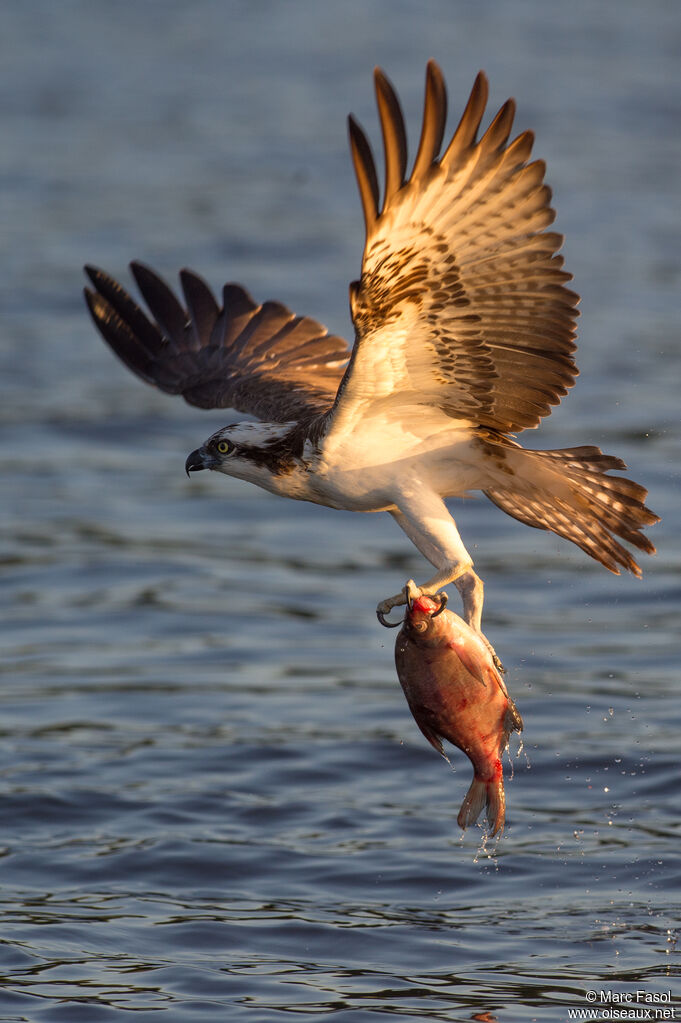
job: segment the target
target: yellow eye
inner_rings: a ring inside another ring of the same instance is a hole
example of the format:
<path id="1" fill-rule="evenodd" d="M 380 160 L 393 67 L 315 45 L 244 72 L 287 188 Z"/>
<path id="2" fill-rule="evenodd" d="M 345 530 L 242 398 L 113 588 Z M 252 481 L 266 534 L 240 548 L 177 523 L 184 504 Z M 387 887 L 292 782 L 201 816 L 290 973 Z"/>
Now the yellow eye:
<path id="1" fill-rule="evenodd" d="M 225 440 L 217 442 L 217 451 L 221 454 L 225 455 L 229 453 L 233 449 L 233 445 L 229 442 Z"/>

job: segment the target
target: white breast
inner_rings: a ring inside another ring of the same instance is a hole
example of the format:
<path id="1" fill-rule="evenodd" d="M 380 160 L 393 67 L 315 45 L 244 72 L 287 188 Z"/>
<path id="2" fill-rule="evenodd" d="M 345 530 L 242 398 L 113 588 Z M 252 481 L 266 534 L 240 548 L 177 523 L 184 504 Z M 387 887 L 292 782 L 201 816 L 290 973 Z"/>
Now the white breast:
<path id="1" fill-rule="evenodd" d="M 321 503 L 363 511 L 387 510 L 399 503 L 400 494 L 417 486 L 424 486 L 443 496 L 457 496 L 480 486 L 481 479 L 469 426 L 447 417 L 438 410 L 424 405 L 400 410 L 400 421 L 391 416 L 389 406 L 381 413 L 374 405 L 371 415 L 350 422 L 347 416 L 343 429 L 334 429 L 322 442 L 318 457 L 310 467 L 313 473 L 312 483 Z"/>

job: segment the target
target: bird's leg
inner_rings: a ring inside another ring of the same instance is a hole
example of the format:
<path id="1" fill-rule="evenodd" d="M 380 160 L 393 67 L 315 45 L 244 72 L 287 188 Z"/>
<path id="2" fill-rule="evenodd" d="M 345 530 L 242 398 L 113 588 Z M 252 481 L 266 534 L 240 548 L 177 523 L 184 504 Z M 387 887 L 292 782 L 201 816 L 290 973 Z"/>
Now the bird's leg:
<path id="1" fill-rule="evenodd" d="M 461 540 L 453 520 L 439 496 L 420 492 L 417 506 L 412 514 L 406 514 L 405 510 L 393 509 L 391 515 L 417 548 L 439 571 L 419 588 L 411 579 L 399 593 L 380 602 L 376 612 L 386 615 L 392 608 L 407 604 L 409 588 L 432 597 L 450 583 L 454 582 L 462 595 L 465 621 L 479 631 L 482 611 L 482 583 L 473 571 L 473 562 Z M 406 498 L 401 503 L 406 508 Z"/>
<path id="2" fill-rule="evenodd" d="M 492 645 L 482 631 L 481 624 L 484 588 L 483 582 L 472 568 L 453 580 L 462 598 L 463 606 L 463 616 L 466 623 L 478 633 L 488 648 L 496 667 L 500 672 L 505 673 L 503 665 Z"/>
<path id="3" fill-rule="evenodd" d="M 482 581 L 473 569 L 473 562 L 460 537 L 455 524 L 442 499 L 431 491 L 421 488 L 402 495 L 400 499 L 400 507 L 391 510 L 391 515 L 418 549 L 439 571 L 420 588 L 410 579 L 400 593 L 383 601 L 378 605 L 377 612 L 386 615 L 392 608 L 405 604 L 422 593 L 428 596 L 434 596 L 448 584 L 455 583 L 463 601 L 463 619 L 482 637 L 499 667 L 499 662 L 493 649 L 481 631 L 481 623 L 484 589 Z"/>
<path id="4" fill-rule="evenodd" d="M 463 617 L 467 624 L 481 634 L 481 622 L 483 603 L 484 585 L 479 576 L 471 568 L 453 580 L 461 596 L 463 605 Z"/>

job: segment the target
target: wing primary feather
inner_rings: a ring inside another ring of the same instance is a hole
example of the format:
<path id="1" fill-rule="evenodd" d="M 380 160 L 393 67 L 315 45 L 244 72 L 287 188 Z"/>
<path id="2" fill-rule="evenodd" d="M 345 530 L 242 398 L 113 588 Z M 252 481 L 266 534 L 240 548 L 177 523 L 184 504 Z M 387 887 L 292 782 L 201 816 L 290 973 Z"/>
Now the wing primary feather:
<path id="1" fill-rule="evenodd" d="M 229 349 L 235 343 L 250 320 L 251 316 L 258 307 L 247 290 L 240 285 L 233 283 L 228 283 L 223 286 L 222 296 L 223 300 L 223 308 L 217 320 L 211 335 L 211 344 L 217 344 Z"/>
<path id="2" fill-rule="evenodd" d="M 496 152 L 504 147 L 510 135 L 516 110 L 515 100 L 510 97 L 502 106 L 490 124 L 480 142 L 481 146 L 488 147 L 496 156 Z"/>
<path id="3" fill-rule="evenodd" d="M 154 318 L 167 338 L 178 344 L 182 342 L 187 324 L 187 314 L 167 284 L 153 271 L 143 263 L 135 261 L 129 265 L 137 284 Z"/>
<path id="4" fill-rule="evenodd" d="M 158 329 L 151 323 L 146 315 L 119 283 L 107 274 L 95 267 L 87 265 L 85 271 L 95 287 L 98 295 L 105 299 L 108 307 L 115 312 L 121 320 L 129 325 L 130 329 L 150 355 L 156 354 L 161 346 L 162 340 Z M 94 317 L 92 302 L 88 298 L 88 306 Z M 93 294 L 86 291 L 86 296 Z"/>
<path id="5" fill-rule="evenodd" d="M 400 104 L 394 89 L 384 72 L 380 68 L 376 68 L 374 74 L 377 103 L 381 125 L 385 155 L 385 191 L 382 211 L 386 208 L 393 196 L 404 185 L 407 160 L 407 151 L 406 132 Z"/>
<path id="6" fill-rule="evenodd" d="M 352 158 L 362 204 L 366 230 L 368 236 L 378 216 L 379 190 L 377 175 L 371 147 L 363 130 L 351 114 L 348 118 L 349 135 Z"/>
<path id="7" fill-rule="evenodd" d="M 489 86 L 487 76 L 481 70 L 476 77 L 472 90 L 458 126 L 448 147 L 440 162 L 449 169 L 453 168 L 462 154 L 466 154 L 474 144 L 485 109 L 487 103 Z"/>
<path id="8" fill-rule="evenodd" d="M 194 272 L 185 268 L 180 271 L 180 280 L 187 307 L 191 328 L 193 343 L 193 347 L 198 349 L 208 344 L 220 310 L 210 289 L 202 278 Z"/>
<path id="9" fill-rule="evenodd" d="M 416 181 L 424 177 L 438 156 L 444 134 L 447 112 L 447 96 L 445 82 L 440 68 L 434 60 L 429 60 L 427 65 L 423 120 L 422 130 L 414 165 L 410 180 Z"/>
<path id="10" fill-rule="evenodd" d="M 91 291 L 85 287 L 84 292 L 87 305 L 95 325 L 114 352 L 128 368 L 147 382 L 154 385 L 155 381 L 152 370 L 154 355 L 142 341 L 137 333 L 103 295 Z M 147 320 L 147 324 L 151 329 L 151 325 Z"/>

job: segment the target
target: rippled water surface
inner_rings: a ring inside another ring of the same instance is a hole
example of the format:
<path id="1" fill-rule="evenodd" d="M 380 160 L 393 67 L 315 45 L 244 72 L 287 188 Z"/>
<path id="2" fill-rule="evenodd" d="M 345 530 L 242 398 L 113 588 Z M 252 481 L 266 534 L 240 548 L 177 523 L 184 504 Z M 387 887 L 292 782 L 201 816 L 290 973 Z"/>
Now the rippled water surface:
<path id="1" fill-rule="evenodd" d="M 0 216 L 4 257 L 1 279 L 2 574 L 0 1019 L 10 1021 L 274 1021 L 288 1018 L 564 1021 L 570 1008 L 589 1009 L 586 992 L 670 992 L 679 1009 L 679 891 L 681 886 L 678 446 L 681 7 L 675 2 L 511 2 L 179 3 L 9 3 L 0 11 Z M 391 520 L 286 503 L 224 477 L 185 479 L 183 460 L 227 415 L 195 411 L 142 385 L 112 358 L 90 326 L 83 306 L 81 265 L 89 261 L 125 278 L 128 259 L 141 257 L 169 276 L 189 264 L 216 286 L 231 278 L 349 334 L 345 286 L 358 273 L 362 226 L 346 143 L 344 116 L 352 109 L 377 137 L 370 69 L 382 63 L 402 94 L 412 138 L 417 135 L 424 63 L 434 55 L 448 75 L 453 123 L 479 66 L 491 75 L 493 105 L 516 95 L 519 127 L 537 130 L 537 154 L 548 159 L 568 265 L 583 296 L 579 386 L 527 444 L 548 447 L 593 442 L 624 457 L 662 518 L 643 582 L 610 575 L 566 544 L 514 522 L 484 501 L 460 503 L 454 513 L 486 584 L 486 628 L 508 668 L 507 681 L 525 720 L 524 751 L 514 745 L 506 833 L 494 850 L 483 850 L 477 828 L 461 837 L 455 817 L 471 775 L 468 760 L 455 754 L 452 770 L 427 747 L 409 714 L 391 664 L 394 635 L 379 629 L 372 611 L 378 599 L 427 570 Z"/>

